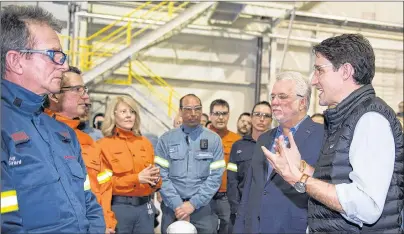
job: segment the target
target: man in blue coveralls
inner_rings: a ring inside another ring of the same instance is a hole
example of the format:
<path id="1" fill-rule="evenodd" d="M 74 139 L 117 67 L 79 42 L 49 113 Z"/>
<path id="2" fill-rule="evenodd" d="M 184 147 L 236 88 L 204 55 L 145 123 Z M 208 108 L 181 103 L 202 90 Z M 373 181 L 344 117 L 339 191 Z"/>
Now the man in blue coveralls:
<path id="1" fill-rule="evenodd" d="M 215 133 L 200 125 L 200 121 L 202 113 L 202 107 L 200 99 L 195 94 L 189 94 L 184 96 L 180 100 L 180 114 L 183 120 L 182 125 L 163 134 L 159 139 L 156 149 L 155 163 L 160 167 L 160 171 L 163 182 L 160 192 L 163 200 L 161 205 L 162 213 L 162 234 L 167 233 L 167 227 L 176 220 L 185 220 L 192 223 L 196 228 L 199 233 L 217 233 L 217 218 L 212 211 L 209 203 L 221 184 L 221 178 L 226 165 L 223 156 L 223 148 L 220 137 Z"/>
<path id="2" fill-rule="evenodd" d="M 73 130 L 43 113 L 42 105 L 47 94 L 59 92 L 63 72 L 67 70 L 66 54 L 63 53 L 56 31 L 60 32 L 61 27 L 55 18 L 49 13 L 38 7 L 7 6 L 1 13 L 1 31 L 0 35 L 1 55 L 1 122 L 2 149 L 1 158 L 1 228 L 3 233 L 105 233 L 105 225 L 102 210 L 91 191 L 85 167 L 81 155 L 80 146 Z"/>

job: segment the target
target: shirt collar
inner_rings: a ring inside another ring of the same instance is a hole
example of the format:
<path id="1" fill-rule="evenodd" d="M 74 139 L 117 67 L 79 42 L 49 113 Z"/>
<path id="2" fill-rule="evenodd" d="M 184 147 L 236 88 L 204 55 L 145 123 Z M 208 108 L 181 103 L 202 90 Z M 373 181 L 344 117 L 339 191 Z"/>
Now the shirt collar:
<path id="1" fill-rule="evenodd" d="M 243 140 L 256 142 L 252 137 L 252 135 L 250 134 L 246 134 L 248 135 L 244 135 L 242 138 Z"/>
<path id="2" fill-rule="evenodd" d="M 121 138 L 129 139 L 132 138 L 136 137 L 133 132 L 134 131 L 129 131 L 116 127 L 115 127 L 114 131 L 115 135 Z"/>
<path id="3" fill-rule="evenodd" d="M 73 129 L 77 129 L 78 125 L 80 124 L 80 120 L 78 119 L 71 119 L 67 117 L 53 111 L 47 108 L 44 111 L 45 113 L 55 119 L 60 122 L 62 122 L 69 126 L 69 127 Z"/>
<path id="4" fill-rule="evenodd" d="M 195 132 L 203 128 L 202 127 L 201 125 L 198 125 L 194 127 L 190 127 L 183 124 L 180 127 L 185 134 L 192 134 L 190 133 Z"/>
<path id="5" fill-rule="evenodd" d="M 228 134 L 229 132 L 229 130 L 227 128 L 222 130 L 219 130 L 214 127 L 212 125 L 208 128 L 218 134 L 221 138 L 222 138 Z"/>
<path id="6" fill-rule="evenodd" d="M 1 95 L 3 99 L 11 105 L 20 110 L 26 113 L 32 114 L 36 113 L 38 114 L 42 112 L 42 106 L 45 99 L 46 95 L 38 95 L 16 84 L 4 79 L 1 80 L 2 86 L 2 93 Z"/>
<path id="7" fill-rule="evenodd" d="M 295 133 L 298 129 L 302 122 L 308 118 L 310 116 L 306 115 L 303 119 L 298 122 L 294 127 L 290 128 L 290 130 L 294 136 Z M 282 132 L 282 128 L 280 124 L 277 129 L 277 136 L 279 136 L 283 134 Z"/>

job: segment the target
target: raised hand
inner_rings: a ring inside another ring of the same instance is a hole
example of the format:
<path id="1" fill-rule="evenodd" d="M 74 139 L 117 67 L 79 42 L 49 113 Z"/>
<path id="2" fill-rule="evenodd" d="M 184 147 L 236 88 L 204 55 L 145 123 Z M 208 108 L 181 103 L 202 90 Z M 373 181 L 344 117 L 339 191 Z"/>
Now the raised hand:
<path id="1" fill-rule="evenodd" d="M 281 135 L 278 140 L 277 138 L 275 143 L 276 145 L 275 149 L 277 153 L 273 153 L 263 146 L 261 147 L 267 159 L 272 166 L 275 171 L 287 182 L 292 185 L 299 181 L 302 175 L 299 169 L 300 166 L 301 156 L 294 141 L 292 133 L 288 133 L 288 136 L 290 144 L 290 148 L 287 148 L 284 143 L 284 139 Z"/>

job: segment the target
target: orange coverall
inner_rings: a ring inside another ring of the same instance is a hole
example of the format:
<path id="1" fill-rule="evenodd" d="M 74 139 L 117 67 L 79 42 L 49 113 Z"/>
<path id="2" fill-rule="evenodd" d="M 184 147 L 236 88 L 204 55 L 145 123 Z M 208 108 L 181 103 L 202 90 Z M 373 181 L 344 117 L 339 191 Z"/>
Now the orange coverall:
<path id="1" fill-rule="evenodd" d="M 81 120 L 71 119 L 66 117 L 52 111 L 48 109 L 45 109 L 45 113 L 54 118 L 58 121 L 64 123 L 74 130 L 78 138 L 79 142 L 81 146 L 82 156 L 86 167 L 90 182 L 91 190 L 96 197 L 98 202 L 101 206 L 103 210 L 106 227 L 114 230 L 117 223 L 114 213 L 111 209 L 112 188 L 111 177 L 111 170 L 107 167 L 105 162 L 100 158 L 100 154 L 101 150 L 97 143 L 87 134 L 83 132 L 77 128 Z"/>
<path id="2" fill-rule="evenodd" d="M 213 126 L 209 129 L 215 132 L 221 137 L 223 146 L 224 155 L 224 159 L 226 163 L 226 167 L 229 162 L 230 158 L 230 154 L 233 143 L 242 138 L 241 137 L 241 136 L 233 132 L 228 130 L 220 131 L 216 129 Z M 225 170 L 222 177 L 222 182 L 218 192 L 226 192 L 227 190 L 227 170 Z"/>
<path id="3" fill-rule="evenodd" d="M 113 195 L 126 196 L 134 196 L 138 197 L 149 196 L 159 188 L 161 187 L 162 181 L 161 179 L 155 187 L 152 187 L 148 184 L 141 184 L 139 181 L 139 173 L 145 168 L 151 164 L 154 164 L 154 152 L 153 147 L 149 140 L 142 136 L 135 136 L 133 132 L 116 128 L 113 136 L 105 137 L 97 141 L 101 148 L 101 157 L 106 161 L 108 166 L 112 169 L 113 174 L 112 179 Z"/>

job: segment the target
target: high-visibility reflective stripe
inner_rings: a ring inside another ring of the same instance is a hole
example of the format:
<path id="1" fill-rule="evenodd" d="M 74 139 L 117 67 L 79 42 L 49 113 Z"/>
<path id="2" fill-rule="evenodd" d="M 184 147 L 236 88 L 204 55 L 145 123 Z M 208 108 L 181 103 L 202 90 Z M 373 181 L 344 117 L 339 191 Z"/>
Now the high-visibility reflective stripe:
<path id="1" fill-rule="evenodd" d="M 234 171 L 232 172 L 237 172 L 237 168 L 238 169 L 236 164 L 232 163 L 228 163 L 227 168 L 227 170 Z"/>
<path id="2" fill-rule="evenodd" d="M 155 156 L 154 161 L 154 163 L 166 168 L 169 168 L 169 162 L 165 159 L 162 158 L 158 156 Z"/>
<path id="3" fill-rule="evenodd" d="M 217 160 L 219 161 L 212 162 L 210 165 L 210 170 L 213 170 L 221 168 L 225 168 L 226 166 L 226 164 L 224 160 Z"/>
<path id="4" fill-rule="evenodd" d="M 18 203 L 16 190 L 8 190 L 10 191 L 1 192 L 1 214 L 16 211 L 18 211 Z"/>
<path id="5" fill-rule="evenodd" d="M 84 183 L 84 191 L 90 190 L 91 188 L 89 177 L 87 174 L 86 179 Z"/>
<path id="6" fill-rule="evenodd" d="M 107 169 L 105 171 L 98 174 L 97 176 L 97 180 L 99 184 L 102 184 L 107 182 L 110 181 L 113 174 L 113 172 L 111 170 Z"/>

